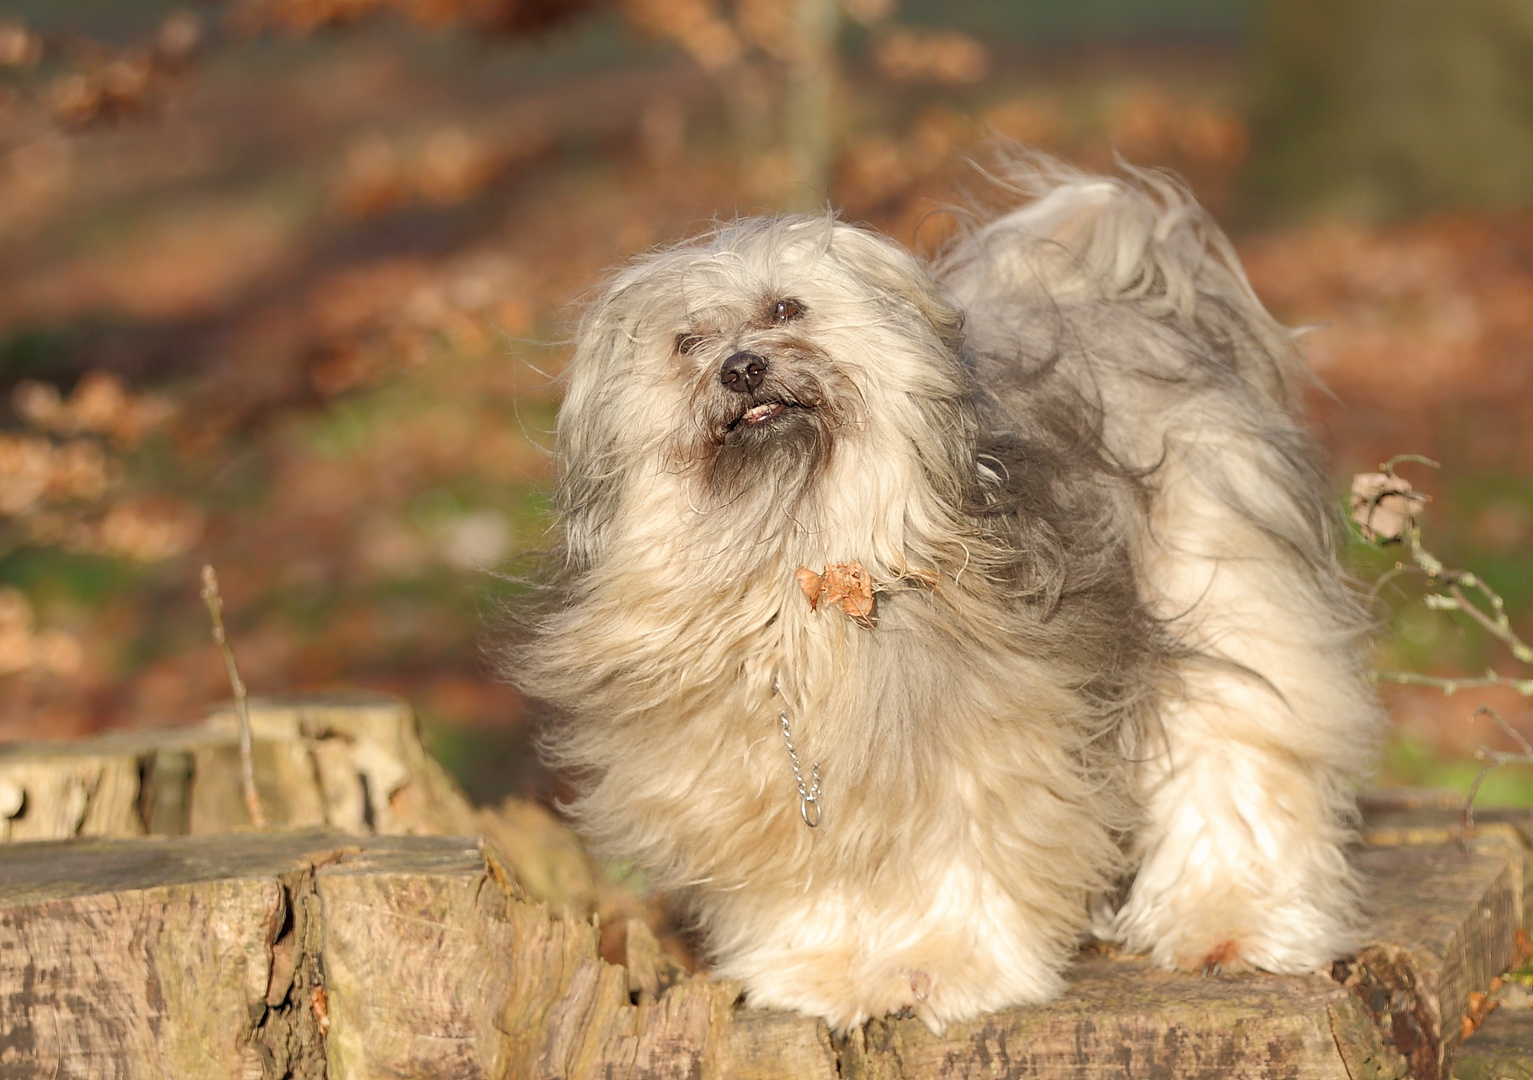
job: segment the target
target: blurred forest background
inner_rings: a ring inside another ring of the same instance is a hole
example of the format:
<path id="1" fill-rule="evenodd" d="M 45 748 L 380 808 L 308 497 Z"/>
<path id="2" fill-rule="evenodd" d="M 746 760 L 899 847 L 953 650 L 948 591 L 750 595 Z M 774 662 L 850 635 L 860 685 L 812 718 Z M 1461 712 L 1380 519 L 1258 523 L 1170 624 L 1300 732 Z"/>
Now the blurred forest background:
<path id="1" fill-rule="evenodd" d="M 420 711 L 439 754 L 478 797 L 550 788 L 527 751 L 531 712 L 486 662 L 496 608 L 515 588 L 491 571 L 538 547 L 547 523 L 548 454 L 565 339 L 580 296 L 613 262 L 724 216 L 826 204 L 926 252 L 954 227 L 949 205 L 984 187 L 970 162 L 996 138 L 1020 140 L 1096 169 L 1114 157 L 1175 170 L 1231 229 L 1258 293 L 1290 325 L 1308 325 L 1315 423 L 1333 458 L 1338 503 L 1352 475 L 1403 451 L 1434 456 L 1444 468 L 1401 467 L 1432 499 L 1422 518 L 1425 545 L 1451 565 L 1474 569 L 1504 597 L 1514 631 L 1533 631 L 1533 3 L 1523 0 L 821 0 L 5 0 L 0 5 L 0 740 L 192 722 L 229 691 L 197 594 L 201 564 L 216 566 L 244 679 L 255 694 L 354 686 L 397 691 Z M 1468 782 L 1475 749 L 1510 747 L 1475 707 L 1486 701 L 1532 738 L 1533 712 L 1515 684 L 1462 691 L 1386 685 L 1397 730 L 1381 779 L 1390 783 Z M 1461 613 L 1428 608 L 1408 578 L 1382 588 L 1379 667 L 1442 676 L 1533 673 Z M 1530 774 L 1505 769 L 1486 785 L 1492 799 L 1533 801 Z M 1350 557 L 1369 581 L 1401 556 L 1356 542 Z"/>

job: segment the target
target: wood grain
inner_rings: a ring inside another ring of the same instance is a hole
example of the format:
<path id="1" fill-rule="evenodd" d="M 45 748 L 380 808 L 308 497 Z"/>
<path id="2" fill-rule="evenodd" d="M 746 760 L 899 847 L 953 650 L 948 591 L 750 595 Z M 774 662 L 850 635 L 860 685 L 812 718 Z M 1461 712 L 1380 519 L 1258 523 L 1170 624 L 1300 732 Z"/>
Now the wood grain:
<path id="1" fill-rule="evenodd" d="M 347 693 L 289 698 L 252 699 L 253 756 L 258 791 L 274 824 L 293 827 L 326 826 L 358 834 L 472 834 L 479 830 L 474 809 L 421 743 L 415 719 L 405 703 L 386 695 Z M 173 835 L 229 832 L 249 825 L 238 782 L 238 732 L 232 712 L 218 711 L 204 725 L 163 731 L 112 735 L 74 743 L 35 742 L 0 745 L 0 787 L 20 793 L 20 803 L 0 815 L 0 841 L 63 839 L 75 836 Z"/>

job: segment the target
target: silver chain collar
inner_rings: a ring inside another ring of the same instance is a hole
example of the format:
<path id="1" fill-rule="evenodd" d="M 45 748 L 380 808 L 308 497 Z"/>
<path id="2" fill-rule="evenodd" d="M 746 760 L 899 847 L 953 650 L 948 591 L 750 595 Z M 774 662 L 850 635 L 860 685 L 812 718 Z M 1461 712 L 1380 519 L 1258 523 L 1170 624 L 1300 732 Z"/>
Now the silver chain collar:
<path id="1" fill-rule="evenodd" d="M 821 817 L 820 803 L 821 789 L 821 776 L 818 761 L 811 765 L 811 781 L 806 784 L 792 738 L 787 712 L 785 704 L 779 715 L 783 739 L 787 749 L 798 792 L 800 813 L 806 825 L 812 829 L 817 828 Z M 772 690 L 780 697 L 781 693 L 775 677 Z"/>

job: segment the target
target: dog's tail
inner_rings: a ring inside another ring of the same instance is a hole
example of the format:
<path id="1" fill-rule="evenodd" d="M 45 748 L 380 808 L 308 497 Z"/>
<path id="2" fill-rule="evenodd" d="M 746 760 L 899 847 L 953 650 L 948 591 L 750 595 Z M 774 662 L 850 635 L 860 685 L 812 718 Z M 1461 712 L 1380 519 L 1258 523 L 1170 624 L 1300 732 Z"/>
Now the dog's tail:
<path id="1" fill-rule="evenodd" d="M 1045 305 L 1110 301 L 1135 304 L 1155 317 L 1189 326 L 1200 337 L 1226 342 L 1232 359 L 1285 409 L 1297 412 L 1303 381 L 1308 379 L 1290 331 L 1271 317 L 1257 299 L 1226 235 L 1183 186 L 1164 173 L 1123 165 L 1119 177 L 1089 176 L 1044 155 L 1016 153 L 993 176 L 1005 191 L 1029 201 L 960 235 L 938 258 L 933 270 L 963 308 L 971 312 L 1010 307 L 1032 298 Z"/>

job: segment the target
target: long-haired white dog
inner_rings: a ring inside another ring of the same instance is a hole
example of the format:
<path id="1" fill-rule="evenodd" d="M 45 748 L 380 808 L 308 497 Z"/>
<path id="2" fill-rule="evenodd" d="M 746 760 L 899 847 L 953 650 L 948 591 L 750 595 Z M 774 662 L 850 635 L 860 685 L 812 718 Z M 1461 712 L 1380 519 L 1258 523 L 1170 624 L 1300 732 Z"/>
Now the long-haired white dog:
<path id="1" fill-rule="evenodd" d="M 1364 677 L 1359 614 L 1338 573 L 1329 494 L 1298 416 L 1301 368 L 1291 336 L 1260 307 L 1217 226 L 1170 182 L 1148 173 L 1095 179 L 1035 160 L 1011 177 L 1032 202 L 969 232 L 929 265 L 877 234 L 820 216 L 749 219 L 637 259 L 614 276 L 582 322 L 558 426 L 561 590 L 511 659 L 521 685 L 562 712 L 547 746 L 583 787 L 571 813 L 603 851 L 635 861 L 691 915 L 716 974 L 742 982 L 751 1003 L 814 1013 L 839 1029 L 907 1008 L 933 1026 L 1059 993 L 1066 964 L 1089 929 L 1178 970 L 1314 971 L 1358 942 L 1358 882 L 1344 855 L 1354 816 L 1349 778 L 1367 767 L 1380 713 Z"/>

